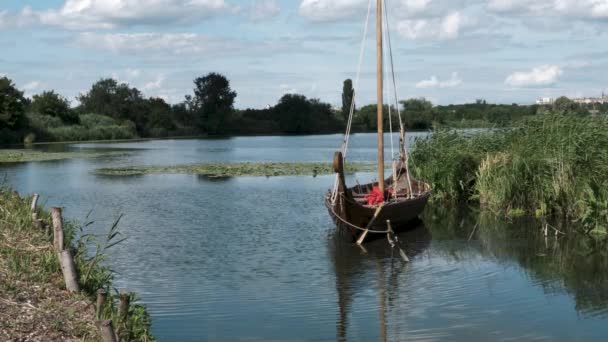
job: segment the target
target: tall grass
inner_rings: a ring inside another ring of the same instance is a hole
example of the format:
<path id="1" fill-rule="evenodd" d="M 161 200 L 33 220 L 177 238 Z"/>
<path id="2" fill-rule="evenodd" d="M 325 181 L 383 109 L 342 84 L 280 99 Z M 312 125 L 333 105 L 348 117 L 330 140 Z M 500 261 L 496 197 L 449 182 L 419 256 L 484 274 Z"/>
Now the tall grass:
<path id="1" fill-rule="evenodd" d="M 580 222 L 587 231 L 604 230 L 608 225 L 608 119 L 604 117 L 585 117 L 565 115 L 544 115 L 522 121 L 512 128 L 475 134 L 453 131 L 439 131 L 427 140 L 417 140 L 412 150 L 412 168 L 417 176 L 431 183 L 434 189 L 434 199 L 451 202 L 472 201 L 479 202 L 480 206 L 498 213 L 525 212 L 539 216 L 556 215 Z"/>

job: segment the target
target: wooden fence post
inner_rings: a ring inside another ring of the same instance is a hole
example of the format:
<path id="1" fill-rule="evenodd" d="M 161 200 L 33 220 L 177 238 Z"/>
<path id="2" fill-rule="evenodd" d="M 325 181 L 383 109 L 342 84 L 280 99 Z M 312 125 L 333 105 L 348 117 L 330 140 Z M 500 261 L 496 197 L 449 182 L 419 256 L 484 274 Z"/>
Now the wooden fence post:
<path id="1" fill-rule="evenodd" d="M 51 208 L 52 220 L 54 232 L 54 245 L 57 252 L 60 252 L 64 250 L 64 237 L 62 217 L 61 208 L 55 207 Z"/>
<path id="2" fill-rule="evenodd" d="M 107 299 L 107 291 L 104 289 L 99 289 L 97 290 L 96 311 L 96 315 L 97 319 L 100 319 L 103 313 L 103 310 L 105 306 Z"/>
<path id="3" fill-rule="evenodd" d="M 35 221 L 37 220 L 37 203 L 39 198 L 39 194 L 37 193 L 35 193 L 32 200 L 31 207 L 32 220 Z"/>
<path id="4" fill-rule="evenodd" d="M 35 219 L 33 222 L 36 229 L 43 230 L 44 228 L 44 224 L 43 220 L 39 219 Z"/>
<path id="5" fill-rule="evenodd" d="M 78 278 L 72 254 L 69 250 L 64 250 L 58 253 L 59 259 L 67 290 L 71 292 L 77 292 L 80 290 L 78 282 Z"/>
<path id="6" fill-rule="evenodd" d="M 118 310 L 119 316 L 121 321 L 125 322 L 127 318 L 130 304 L 130 295 L 125 293 L 124 293 L 120 295 L 120 302 Z"/>
<path id="7" fill-rule="evenodd" d="M 112 321 L 110 320 L 104 320 L 102 321 L 97 321 L 96 325 L 100 331 L 101 338 L 103 342 L 117 342 L 117 339 L 112 325 Z"/>

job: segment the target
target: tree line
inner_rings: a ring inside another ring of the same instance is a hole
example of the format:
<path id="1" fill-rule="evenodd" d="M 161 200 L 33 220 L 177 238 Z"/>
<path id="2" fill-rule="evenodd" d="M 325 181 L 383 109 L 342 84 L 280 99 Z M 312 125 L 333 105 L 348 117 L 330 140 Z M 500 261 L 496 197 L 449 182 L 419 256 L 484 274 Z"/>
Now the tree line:
<path id="1" fill-rule="evenodd" d="M 376 131 L 376 105 L 372 104 L 357 108 L 353 102 L 354 90 L 350 79 L 344 80 L 342 92 L 342 109 L 333 109 L 330 104 L 298 94 L 284 94 L 275 105 L 264 109 L 234 109 L 234 103 L 237 93 L 230 86 L 229 80 L 223 75 L 213 72 L 194 79 L 192 95 L 186 95 L 181 103 L 171 104 L 159 97 L 145 97 L 139 89 L 110 78 L 100 79 L 85 92 L 77 96 L 78 105 L 71 108 L 69 100 L 51 89 L 27 98 L 7 76 L 0 78 L 0 144 L 42 141 L 74 141 L 179 136 L 223 135 L 300 134 L 331 133 L 343 132 L 352 109 L 354 132 Z M 564 97 L 559 99 L 552 106 L 487 104 L 483 99 L 471 104 L 436 106 L 424 98 L 410 99 L 399 102 L 406 129 L 431 129 L 439 126 L 470 127 L 505 126 L 520 118 L 551 112 L 564 112 L 588 115 L 591 108 L 574 102 Z M 398 127 L 397 108 L 385 106 L 385 129 L 389 124 L 389 111 L 394 127 Z M 608 104 L 606 104 L 591 112 L 608 113 Z"/>

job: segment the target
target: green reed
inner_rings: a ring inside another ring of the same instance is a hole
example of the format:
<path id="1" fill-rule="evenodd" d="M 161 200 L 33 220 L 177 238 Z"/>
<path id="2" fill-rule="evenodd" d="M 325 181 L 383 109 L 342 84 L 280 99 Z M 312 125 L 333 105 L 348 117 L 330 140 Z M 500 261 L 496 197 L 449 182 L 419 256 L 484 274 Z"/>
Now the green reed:
<path id="1" fill-rule="evenodd" d="M 538 216 L 558 215 L 579 222 L 585 231 L 605 232 L 608 222 L 608 120 L 604 117 L 585 117 L 569 115 L 545 115 L 521 121 L 513 128 L 477 133 L 448 130 L 437 131 L 429 139 L 416 141 L 412 150 L 412 169 L 418 177 L 431 183 L 434 190 L 434 199 L 453 203 L 460 202 L 477 202 L 483 208 L 502 214 L 512 214 L 525 213 Z"/>

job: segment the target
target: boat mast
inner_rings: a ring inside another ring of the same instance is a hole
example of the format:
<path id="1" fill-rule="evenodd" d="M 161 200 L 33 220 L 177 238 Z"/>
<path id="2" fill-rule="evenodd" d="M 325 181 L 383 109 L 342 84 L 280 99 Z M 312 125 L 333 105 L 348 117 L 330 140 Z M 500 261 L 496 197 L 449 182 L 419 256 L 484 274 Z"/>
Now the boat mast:
<path id="1" fill-rule="evenodd" d="M 377 26 L 376 31 L 377 35 L 376 40 L 377 38 L 377 121 L 378 143 L 378 183 L 380 189 L 383 193 L 385 189 L 384 178 L 384 152 L 383 119 L 383 68 L 382 64 L 383 56 L 382 47 L 383 49 L 382 28 L 382 0 L 377 0 Z"/>

